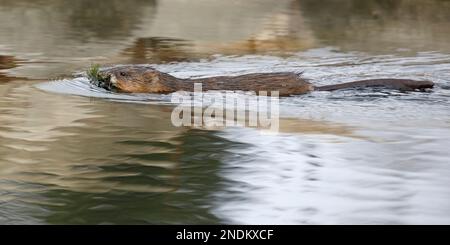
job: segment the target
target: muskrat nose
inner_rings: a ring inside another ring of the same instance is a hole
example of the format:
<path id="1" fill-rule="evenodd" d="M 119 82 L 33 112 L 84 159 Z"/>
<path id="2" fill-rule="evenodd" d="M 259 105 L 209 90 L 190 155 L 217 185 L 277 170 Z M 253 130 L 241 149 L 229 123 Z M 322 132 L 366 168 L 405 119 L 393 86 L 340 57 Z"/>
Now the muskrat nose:
<path id="1" fill-rule="evenodd" d="M 111 75 L 109 74 L 99 73 L 98 79 L 99 80 L 95 81 L 97 86 L 108 90 L 111 90 L 112 86 L 111 79 Z"/>
<path id="2" fill-rule="evenodd" d="M 109 81 L 110 79 L 111 74 L 110 76 L 110 74 L 100 73 L 99 74 L 99 80 L 103 81 L 106 82 L 104 81 Z"/>

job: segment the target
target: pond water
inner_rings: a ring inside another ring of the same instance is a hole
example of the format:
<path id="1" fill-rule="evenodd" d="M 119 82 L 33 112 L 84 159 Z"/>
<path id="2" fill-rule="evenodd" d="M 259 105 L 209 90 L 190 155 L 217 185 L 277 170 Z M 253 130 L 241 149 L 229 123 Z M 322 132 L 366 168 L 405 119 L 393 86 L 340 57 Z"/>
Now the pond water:
<path id="1" fill-rule="evenodd" d="M 450 48 L 450 2 L 435 0 L 323 0 L 257 0 L 235 1 L 204 0 L 189 2 L 181 0 L 79 1 L 37 0 L 0 0 L 0 224 L 388 224 L 450 224 Z M 91 86 L 86 78 L 76 76 L 94 63 L 109 66 L 119 64 L 148 64 L 178 77 L 200 77 L 244 74 L 254 72 L 299 71 L 314 84 L 323 85 L 369 78 L 387 77 L 429 79 L 437 84 L 431 92 L 358 91 L 314 92 L 310 94 L 280 99 L 280 132 L 275 134 L 248 127 L 231 127 L 213 130 L 173 126 L 171 122 L 172 105 L 169 96 L 142 94 L 115 94 Z"/>

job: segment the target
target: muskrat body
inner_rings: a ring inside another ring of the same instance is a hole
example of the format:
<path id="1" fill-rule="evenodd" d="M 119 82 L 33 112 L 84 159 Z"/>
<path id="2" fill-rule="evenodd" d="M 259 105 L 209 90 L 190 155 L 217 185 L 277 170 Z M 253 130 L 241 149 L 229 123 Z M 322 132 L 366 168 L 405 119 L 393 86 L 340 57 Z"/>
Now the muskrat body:
<path id="1" fill-rule="evenodd" d="M 280 96 L 284 96 L 304 94 L 315 90 L 322 91 L 331 91 L 340 89 L 374 87 L 380 87 L 405 91 L 423 90 L 434 87 L 434 83 L 430 81 L 423 81 L 404 79 L 384 79 L 364 80 L 334 85 L 322 86 L 316 87 L 296 73 L 290 72 L 262 73 L 258 73 L 235 76 L 222 76 L 194 79 L 181 79 L 145 66 L 120 66 L 101 70 L 98 74 L 100 78 L 96 83 L 97 86 L 120 92 L 137 93 L 155 93 L 166 94 L 178 91 L 194 91 L 194 83 L 201 83 L 203 91 L 214 90 L 249 91 L 258 93 L 264 91 L 269 93 L 272 91 L 278 91 Z"/>

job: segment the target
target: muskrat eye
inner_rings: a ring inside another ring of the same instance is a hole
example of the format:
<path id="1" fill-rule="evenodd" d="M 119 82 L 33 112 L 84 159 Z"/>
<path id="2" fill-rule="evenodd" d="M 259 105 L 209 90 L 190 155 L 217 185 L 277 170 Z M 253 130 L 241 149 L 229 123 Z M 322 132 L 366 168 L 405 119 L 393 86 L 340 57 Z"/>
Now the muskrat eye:
<path id="1" fill-rule="evenodd" d="M 120 75 L 123 76 L 127 76 L 127 73 L 125 72 L 120 72 Z"/>

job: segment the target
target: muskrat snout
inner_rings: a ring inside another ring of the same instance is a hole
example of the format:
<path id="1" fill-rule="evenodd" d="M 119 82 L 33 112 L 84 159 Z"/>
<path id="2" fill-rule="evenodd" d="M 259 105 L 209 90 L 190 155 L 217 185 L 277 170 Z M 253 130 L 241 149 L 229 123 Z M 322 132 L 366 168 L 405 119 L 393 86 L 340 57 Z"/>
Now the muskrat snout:
<path id="1" fill-rule="evenodd" d="M 103 89 L 111 90 L 114 88 L 116 79 L 112 79 L 113 75 L 111 74 L 100 73 L 97 81 L 94 81 L 98 87 L 105 88 Z M 113 81 L 115 82 L 112 82 Z"/>

